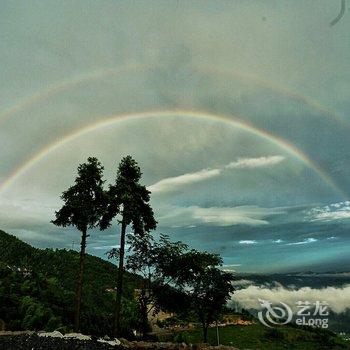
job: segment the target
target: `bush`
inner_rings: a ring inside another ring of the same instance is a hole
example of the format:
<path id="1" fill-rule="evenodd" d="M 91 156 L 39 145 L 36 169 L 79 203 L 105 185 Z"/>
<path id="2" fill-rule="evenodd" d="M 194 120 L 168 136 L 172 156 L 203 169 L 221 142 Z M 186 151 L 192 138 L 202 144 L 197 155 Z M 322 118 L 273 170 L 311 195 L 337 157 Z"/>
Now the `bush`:
<path id="1" fill-rule="evenodd" d="M 268 329 L 265 333 L 265 337 L 268 339 L 272 340 L 276 340 L 280 341 L 285 340 L 285 334 L 280 329 L 276 328 L 271 328 L 273 329 Z"/>

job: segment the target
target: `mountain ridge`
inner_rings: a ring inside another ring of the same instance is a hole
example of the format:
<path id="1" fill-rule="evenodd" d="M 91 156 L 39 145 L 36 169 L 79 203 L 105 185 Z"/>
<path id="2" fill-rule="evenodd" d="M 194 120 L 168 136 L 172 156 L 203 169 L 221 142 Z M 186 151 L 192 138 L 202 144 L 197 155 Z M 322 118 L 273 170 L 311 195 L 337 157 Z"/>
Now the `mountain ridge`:
<path id="1" fill-rule="evenodd" d="M 6 329 L 13 330 L 41 330 L 70 329 L 73 312 L 74 300 L 79 262 L 79 253 L 73 250 L 59 249 L 45 249 L 35 248 L 12 235 L 0 230 L 0 318 L 6 323 Z M 116 279 L 118 268 L 112 263 L 87 253 L 85 266 L 83 296 L 83 330 L 89 333 L 105 334 L 112 323 Z M 125 272 L 125 288 L 123 292 L 124 301 L 127 305 L 128 313 L 125 317 L 132 318 L 129 313 L 134 306 L 134 292 L 140 284 L 142 279 L 140 276 Z"/>

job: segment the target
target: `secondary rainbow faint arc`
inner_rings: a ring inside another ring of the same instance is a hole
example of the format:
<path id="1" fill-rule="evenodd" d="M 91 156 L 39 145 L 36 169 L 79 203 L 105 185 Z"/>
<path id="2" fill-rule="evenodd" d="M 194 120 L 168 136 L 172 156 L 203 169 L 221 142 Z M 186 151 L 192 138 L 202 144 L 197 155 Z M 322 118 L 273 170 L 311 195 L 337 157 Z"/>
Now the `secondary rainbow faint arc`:
<path id="1" fill-rule="evenodd" d="M 57 83 L 49 85 L 47 88 L 43 89 L 32 95 L 19 101 L 19 102 L 11 107 L 0 113 L 0 125 L 5 122 L 13 115 L 33 105 L 37 102 L 42 101 L 55 95 L 60 92 L 66 91 L 80 84 L 91 81 L 100 79 L 105 76 L 111 75 L 115 75 L 129 71 L 151 68 L 143 64 L 135 64 L 137 63 L 125 65 L 117 68 L 114 67 L 110 68 L 106 68 L 97 70 L 76 76 L 72 79 L 61 81 Z"/>
<path id="2" fill-rule="evenodd" d="M 113 67 L 105 68 L 77 76 L 70 80 L 66 80 L 49 86 L 48 88 L 41 90 L 33 95 L 20 101 L 15 105 L 0 113 L 0 125 L 5 122 L 13 115 L 33 105 L 37 102 L 44 100 L 60 92 L 68 90 L 80 84 L 99 79 L 109 75 L 116 75 L 134 70 L 139 71 L 155 68 L 162 68 L 166 69 L 166 65 L 157 64 L 157 66 L 137 63 L 133 63 L 118 67 Z M 292 90 L 282 85 L 257 76 L 245 74 L 230 69 L 214 67 L 200 64 L 201 65 L 188 65 L 190 69 L 206 74 L 214 74 L 234 77 L 243 80 L 248 80 L 266 87 L 272 90 L 303 102 L 324 115 L 350 128 L 350 124 L 336 112 L 331 110 L 326 107 L 321 105 L 319 102 Z"/>
<path id="3" fill-rule="evenodd" d="M 158 117 L 184 117 L 189 118 L 204 119 L 223 122 L 258 136 L 277 145 L 298 159 L 302 161 L 318 175 L 321 179 L 345 198 L 348 197 L 321 168 L 316 164 L 305 154 L 300 150 L 285 140 L 263 130 L 257 128 L 247 123 L 236 117 L 230 116 L 211 114 L 206 112 L 187 110 L 158 110 L 153 111 L 116 115 L 105 118 L 82 128 L 76 130 L 62 138 L 57 140 L 41 150 L 26 162 L 14 171 L 0 186 L 0 196 L 17 179 L 38 162 L 60 147 L 86 134 L 111 125 L 124 120 Z"/>
<path id="4" fill-rule="evenodd" d="M 242 80 L 249 80 L 253 82 L 269 88 L 273 91 L 278 92 L 286 96 L 293 98 L 302 102 L 309 106 L 313 109 L 317 111 L 331 119 L 333 119 L 349 128 L 350 128 L 350 123 L 339 114 L 335 111 L 333 111 L 326 107 L 316 100 L 292 90 L 287 87 L 283 85 L 266 79 L 261 77 L 244 73 L 244 74 L 225 68 L 213 67 L 204 65 L 200 65 L 196 68 L 205 72 L 210 72 L 210 71 L 214 74 L 219 74 L 225 76 L 229 75 L 240 78 Z"/>

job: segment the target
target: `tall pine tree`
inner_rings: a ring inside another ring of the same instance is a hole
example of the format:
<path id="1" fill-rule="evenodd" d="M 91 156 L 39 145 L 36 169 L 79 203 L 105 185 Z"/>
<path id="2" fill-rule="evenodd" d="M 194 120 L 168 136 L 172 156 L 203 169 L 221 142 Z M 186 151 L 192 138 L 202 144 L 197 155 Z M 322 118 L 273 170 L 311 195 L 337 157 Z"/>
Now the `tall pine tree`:
<path id="1" fill-rule="evenodd" d="M 115 308 L 114 331 L 116 336 L 120 334 L 121 302 L 123 287 L 124 259 L 125 249 L 125 242 L 126 228 L 131 224 L 133 233 L 141 237 L 145 234 L 156 228 L 156 222 L 152 208 L 149 204 L 150 198 L 150 192 L 142 185 L 139 182 L 142 176 L 140 168 L 135 160 L 130 156 L 126 156 L 121 161 L 118 168 L 115 184 L 110 186 L 107 195 L 108 205 L 101 221 L 100 229 L 105 229 L 110 226 L 113 218 L 119 215 L 121 219 L 117 222 L 121 225 L 120 239 L 119 266 L 117 280 L 117 292 Z"/>
<path id="2" fill-rule="evenodd" d="M 77 282 L 74 324 L 75 331 L 79 331 L 80 327 L 80 319 L 83 283 L 84 267 L 84 263 L 86 252 L 87 230 L 95 227 L 99 224 L 103 211 L 105 194 L 103 188 L 103 167 L 96 158 L 90 157 L 87 162 L 79 165 L 78 170 L 78 175 L 75 180 L 75 184 L 67 189 L 61 196 L 64 204 L 60 210 L 55 213 L 56 218 L 51 222 L 58 226 L 75 226 L 82 234 L 81 239 L 78 280 Z"/>

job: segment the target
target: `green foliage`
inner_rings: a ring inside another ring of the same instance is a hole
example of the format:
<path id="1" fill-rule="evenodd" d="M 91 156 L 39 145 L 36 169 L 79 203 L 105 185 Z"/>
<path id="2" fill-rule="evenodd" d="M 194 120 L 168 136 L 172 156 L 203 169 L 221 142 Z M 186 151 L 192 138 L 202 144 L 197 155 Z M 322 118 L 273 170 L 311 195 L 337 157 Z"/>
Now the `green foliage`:
<path id="1" fill-rule="evenodd" d="M 169 259 L 173 258 L 182 252 L 182 251 L 188 247 L 180 242 L 171 242 L 167 236 L 161 235 L 159 241 L 156 241 L 148 232 L 142 236 L 138 235 L 128 235 L 128 241 L 130 248 L 126 266 L 129 270 L 142 276 L 143 280 L 138 296 L 141 321 L 141 326 L 144 336 L 149 329 L 148 320 L 148 315 L 152 312 L 156 311 L 161 308 L 168 310 L 175 307 L 176 302 L 176 311 L 180 313 L 179 301 L 176 297 L 176 290 L 170 286 L 168 276 L 164 273 L 163 266 L 168 264 Z"/>
<path id="2" fill-rule="evenodd" d="M 104 209 L 105 199 L 102 176 L 103 176 L 103 167 L 97 159 L 98 158 L 89 157 L 86 163 L 80 164 L 78 168 L 78 175 L 75 180 L 75 184 L 65 191 L 63 193 L 61 197 L 64 203 L 63 207 L 55 213 L 56 215 L 56 219 L 52 221 L 55 225 L 65 227 L 70 225 L 74 226 L 80 231 L 85 231 L 89 228 L 95 227 L 99 222 Z"/>
<path id="3" fill-rule="evenodd" d="M 222 263 L 222 259 L 216 254 L 194 250 L 188 250 L 188 247 L 179 242 L 173 244 L 165 237 L 157 249 L 157 257 L 155 271 L 159 270 L 161 275 L 169 277 L 172 283 L 167 286 L 162 285 L 157 296 L 158 303 L 170 311 L 191 314 L 195 314 L 203 329 L 203 338 L 206 343 L 207 329 L 212 322 L 218 320 L 222 311 L 224 310 L 226 303 L 234 289 L 232 285 L 233 275 L 222 271 L 219 268 Z M 178 306 L 181 305 L 180 311 Z"/>
<path id="4" fill-rule="evenodd" d="M 145 233 L 155 229 L 157 223 L 154 217 L 153 211 L 149 204 L 150 198 L 150 192 L 142 185 L 139 182 L 142 176 L 142 173 L 136 161 L 130 156 L 126 156 L 121 161 L 118 168 L 115 184 L 109 186 L 109 189 L 106 194 L 107 201 L 107 207 L 100 223 L 101 229 L 105 229 L 111 225 L 112 220 L 116 215 L 121 214 L 124 222 L 126 226 L 131 225 L 134 233 L 142 235 Z"/>
<path id="5" fill-rule="evenodd" d="M 0 264 L 7 265 L 26 266 L 27 257 L 36 252 L 36 249 L 32 247 L 28 244 L 20 240 L 16 236 L 11 236 L 0 230 Z"/>
<path id="6" fill-rule="evenodd" d="M 129 338 L 129 339 L 133 337 L 132 330 L 134 329 L 139 331 L 142 327 L 142 323 L 139 305 L 136 300 L 131 300 L 124 298 L 122 299 L 121 326 L 121 333 Z"/>
<path id="7" fill-rule="evenodd" d="M 191 316 L 196 315 L 197 321 L 202 324 L 205 338 L 208 325 L 218 319 L 225 306 L 230 295 L 234 290 L 231 283 L 233 279 L 232 274 L 225 273 L 218 268 L 223 262 L 218 255 L 194 250 L 188 250 L 188 246 L 180 242 L 171 242 L 167 236 L 161 235 L 159 241 L 155 241 L 149 234 L 141 237 L 133 236 L 129 237 L 130 253 L 126 267 L 144 276 L 144 283 L 139 298 L 144 320 L 148 315 L 147 305 L 152 305 L 165 310 L 175 312 L 179 314 Z"/>
<path id="8" fill-rule="evenodd" d="M 219 327 L 220 345 L 233 346 L 242 349 L 281 350 L 285 349 L 306 350 L 333 350 L 350 349 L 350 344 L 331 332 L 316 328 L 304 329 L 299 327 L 281 326 L 275 330 L 270 330 L 259 323 L 246 326 L 232 325 L 223 327 Z M 175 341 L 182 340 L 188 344 L 200 343 L 202 339 L 201 329 L 177 332 L 167 338 L 162 338 L 162 341 Z M 217 345 L 216 330 L 216 326 L 208 329 L 208 343 L 211 345 Z M 324 334 L 325 338 L 321 339 L 319 335 L 320 332 Z"/>
<path id="9" fill-rule="evenodd" d="M 64 292 L 57 283 L 52 283 L 53 279 L 48 279 L 41 274 L 36 274 L 32 272 L 28 277 L 16 268 L 12 268 L 2 265 L 1 269 L 0 290 L 0 311 L 1 317 L 10 329 L 38 329 L 53 330 L 63 326 L 63 318 L 57 314 L 60 309 L 62 315 L 64 311 L 60 306 L 61 298 L 56 299 L 57 295 Z"/>
<path id="10" fill-rule="evenodd" d="M 72 326 L 77 270 L 80 255 L 75 251 L 44 249 L 46 250 L 36 249 L 12 236 L 0 231 L 0 319 L 4 320 L 8 330 L 46 330 L 51 331 L 57 329 L 63 332 L 72 330 Z M 111 332 L 112 312 L 116 293 L 105 291 L 115 286 L 115 277 L 118 270 L 114 264 L 87 254 L 86 259 L 85 277 L 87 282 L 84 288 L 81 323 L 82 332 L 89 334 L 104 335 Z M 127 304 L 123 320 L 130 333 L 130 329 L 136 329 L 137 325 L 136 315 L 137 303 L 133 301 L 134 289 L 139 287 L 141 283 L 141 277 L 125 272 L 125 285 L 123 302 Z"/>
<path id="11" fill-rule="evenodd" d="M 268 339 L 280 341 L 284 340 L 285 338 L 284 334 L 280 329 L 276 328 L 270 328 L 266 330 L 265 337 Z"/>

